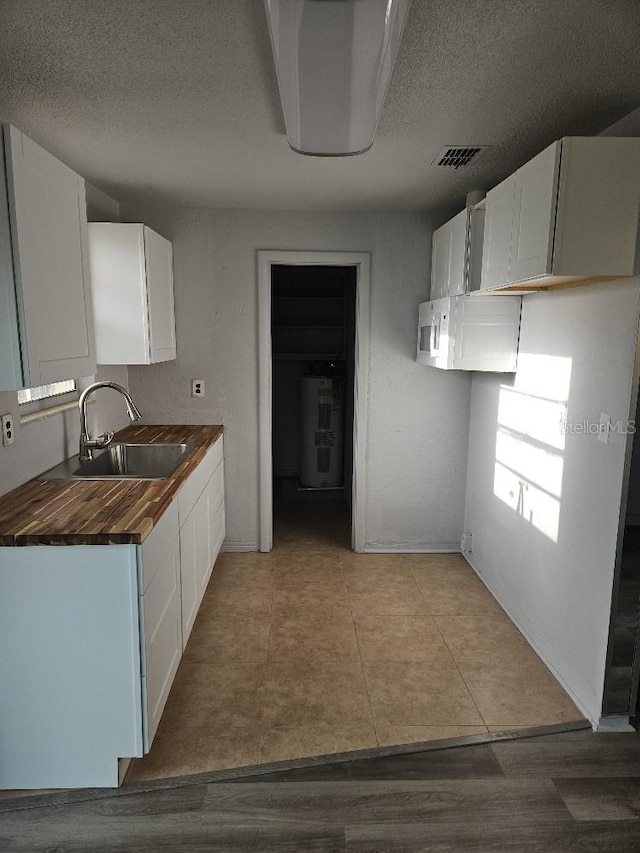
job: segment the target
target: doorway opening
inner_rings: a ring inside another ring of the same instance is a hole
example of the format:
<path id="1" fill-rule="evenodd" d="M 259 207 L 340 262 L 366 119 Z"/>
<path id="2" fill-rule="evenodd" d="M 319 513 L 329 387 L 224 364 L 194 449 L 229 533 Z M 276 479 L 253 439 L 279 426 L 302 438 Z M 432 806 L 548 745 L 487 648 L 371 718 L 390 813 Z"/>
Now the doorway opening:
<path id="1" fill-rule="evenodd" d="M 362 551 L 364 547 L 365 450 L 366 399 L 369 335 L 369 254 L 356 253 L 265 252 L 258 252 L 259 303 L 260 493 L 260 551 L 270 551 L 273 546 L 275 519 L 277 536 L 292 536 L 301 542 L 322 539 L 327 543 Z"/>
<path id="2" fill-rule="evenodd" d="M 275 546 L 293 541 L 302 544 L 349 548 L 351 544 L 351 488 L 353 460 L 353 443 L 356 268 L 352 266 L 308 265 L 272 265 L 271 272 L 272 401 L 273 515 Z"/>
<path id="3" fill-rule="evenodd" d="M 603 714 L 627 717 L 636 728 L 640 726 L 638 689 L 640 678 L 640 397 L 640 363 L 637 364 L 629 423 L 634 426 L 635 433 L 630 431 L 627 442 L 626 483 L 622 496 L 618 540 L 618 548 L 613 592 L 607 664 L 604 693 Z M 635 361 L 640 359 L 638 352 Z"/>

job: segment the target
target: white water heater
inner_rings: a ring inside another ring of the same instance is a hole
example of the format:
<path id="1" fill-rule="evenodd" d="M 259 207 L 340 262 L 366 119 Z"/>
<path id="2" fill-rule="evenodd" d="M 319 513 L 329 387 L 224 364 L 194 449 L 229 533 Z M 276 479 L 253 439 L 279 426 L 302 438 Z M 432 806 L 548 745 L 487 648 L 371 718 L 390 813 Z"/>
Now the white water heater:
<path id="1" fill-rule="evenodd" d="M 303 487 L 312 488 L 335 488 L 343 486 L 343 428 L 344 406 L 344 380 L 326 376 L 302 376 L 301 381 L 301 425 L 300 448 L 300 482 Z"/>

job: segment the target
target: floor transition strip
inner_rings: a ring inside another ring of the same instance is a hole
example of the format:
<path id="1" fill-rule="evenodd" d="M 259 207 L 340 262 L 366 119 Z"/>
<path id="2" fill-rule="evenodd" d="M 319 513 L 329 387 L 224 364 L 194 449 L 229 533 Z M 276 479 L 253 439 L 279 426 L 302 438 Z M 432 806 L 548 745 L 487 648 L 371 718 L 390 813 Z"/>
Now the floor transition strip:
<path id="1" fill-rule="evenodd" d="M 482 734 L 411 744 L 369 748 L 355 751 L 294 759 L 170 778 L 133 783 L 116 788 L 91 788 L 62 790 L 54 792 L 0 799 L 0 813 L 28 810 L 45 806 L 64 805 L 142 793 L 175 789 L 182 787 L 231 782 L 246 783 L 272 780 L 299 777 L 311 771 L 332 768 L 335 779 L 335 766 L 344 765 L 344 779 L 358 777 L 358 772 L 349 774 L 349 766 L 370 760 L 414 755 L 420 753 L 436 753 L 440 751 L 511 741 L 527 741 L 546 736 L 591 729 L 590 723 L 586 720 L 495 733 Z"/>

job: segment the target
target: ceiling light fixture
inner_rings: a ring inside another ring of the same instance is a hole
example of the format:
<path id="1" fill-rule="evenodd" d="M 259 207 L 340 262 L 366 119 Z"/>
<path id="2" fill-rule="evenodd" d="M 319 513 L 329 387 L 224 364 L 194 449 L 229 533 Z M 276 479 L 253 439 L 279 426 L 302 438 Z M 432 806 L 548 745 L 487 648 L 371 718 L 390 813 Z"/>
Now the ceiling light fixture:
<path id="1" fill-rule="evenodd" d="M 371 147 L 411 0 L 265 0 L 288 141 L 291 148 L 300 153 L 321 156 L 342 156 L 362 153 Z"/>

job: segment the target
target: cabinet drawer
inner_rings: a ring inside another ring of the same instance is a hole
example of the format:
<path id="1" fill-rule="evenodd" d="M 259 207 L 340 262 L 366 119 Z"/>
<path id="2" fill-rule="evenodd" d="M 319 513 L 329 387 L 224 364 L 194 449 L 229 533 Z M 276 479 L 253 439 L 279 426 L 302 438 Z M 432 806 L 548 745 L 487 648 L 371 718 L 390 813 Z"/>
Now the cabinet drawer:
<path id="1" fill-rule="evenodd" d="M 141 546 L 142 558 L 139 562 L 138 570 L 139 574 L 139 587 L 141 591 L 145 591 L 149 585 L 159 567 L 163 564 L 167 554 L 172 547 L 179 534 L 178 519 L 178 502 L 175 498 L 158 523 Z"/>
<path id="2" fill-rule="evenodd" d="M 197 500 L 207 485 L 212 475 L 222 460 L 223 454 L 223 441 L 221 436 L 208 452 L 203 460 L 187 480 L 180 490 L 178 497 L 179 511 L 179 526 L 183 526 Z"/>

